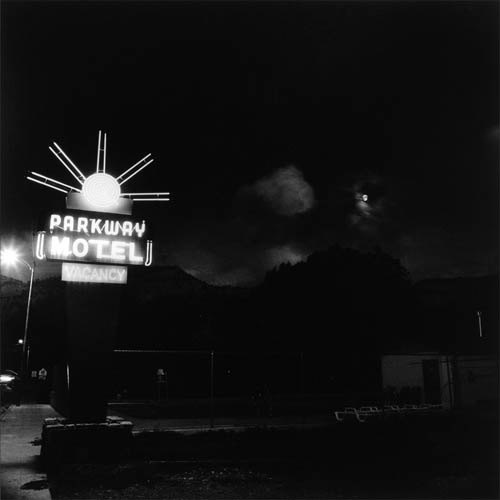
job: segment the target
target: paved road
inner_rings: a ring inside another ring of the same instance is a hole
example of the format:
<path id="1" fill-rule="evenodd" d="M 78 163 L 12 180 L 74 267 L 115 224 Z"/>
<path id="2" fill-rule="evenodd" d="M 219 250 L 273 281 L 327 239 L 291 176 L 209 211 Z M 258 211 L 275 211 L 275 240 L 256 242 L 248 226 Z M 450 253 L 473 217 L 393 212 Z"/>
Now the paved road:
<path id="1" fill-rule="evenodd" d="M 41 471 L 39 461 L 40 447 L 33 444 L 34 440 L 41 437 L 43 419 L 59 416 L 49 405 L 31 404 L 18 406 L 11 406 L 2 417 L 0 424 L 1 429 L 0 440 L 1 466 L 0 474 L 1 488 L 0 499 L 5 500 L 50 500 L 51 496 L 46 483 L 46 475 Z"/>

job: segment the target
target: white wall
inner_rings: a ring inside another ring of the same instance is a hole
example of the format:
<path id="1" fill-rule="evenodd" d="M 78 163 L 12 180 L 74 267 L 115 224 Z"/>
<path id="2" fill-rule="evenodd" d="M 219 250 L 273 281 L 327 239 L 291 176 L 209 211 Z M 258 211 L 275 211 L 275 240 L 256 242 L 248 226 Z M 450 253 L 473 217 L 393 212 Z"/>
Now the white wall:
<path id="1" fill-rule="evenodd" d="M 425 401 L 422 362 L 424 360 L 438 359 L 440 363 L 440 368 L 441 402 L 445 408 L 451 407 L 448 374 L 452 377 L 451 363 L 449 372 L 448 370 L 448 361 L 447 357 L 434 353 L 422 353 L 420 354 L 388 355 L 382 356 L 382 372 L 383 388 L 394 387 L 398 390 L 406 386 L 413 387 L 420 387 Z"/>
<path id="2" fill-rule="evenodd" d="M 439 356 L 429 356 L 424 358 L 420 355 L 387 355 L 382 357 L 382 376 L 384 389 L 390 385 L 399 389 L 405 386 L 423 386 L 422 365 L 421 363 L 423 359 L 435 359 Z"/>

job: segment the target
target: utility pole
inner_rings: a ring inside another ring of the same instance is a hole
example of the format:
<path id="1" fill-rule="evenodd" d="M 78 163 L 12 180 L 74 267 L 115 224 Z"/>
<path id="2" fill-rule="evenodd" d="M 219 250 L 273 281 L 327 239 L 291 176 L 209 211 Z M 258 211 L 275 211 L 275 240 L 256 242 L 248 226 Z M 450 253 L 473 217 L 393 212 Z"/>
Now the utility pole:
<path id="1" fill-rule="evenodd" d="M 301 423 L 304 424 L 306 419 L 305 410 L 305 374 L 304 357 L 304 353 L 305 352 L 301 351 L 299 361 L 300 359 L 300 381 L 301 409 L 302 407 L 301 414 Z"/>
<path id="2" fill-rule="evenodd" d="M 214 352 L 213 349 L 210 353 L 210 428 L 214 428 Z"/>
<path id="3" fill-rule="evenodd" d="M 479 335 L 481 339 L 483 337 L 482 328 L 482 313 L 481 311 L 477 311 L 478 320 L 479 330 Z"/>

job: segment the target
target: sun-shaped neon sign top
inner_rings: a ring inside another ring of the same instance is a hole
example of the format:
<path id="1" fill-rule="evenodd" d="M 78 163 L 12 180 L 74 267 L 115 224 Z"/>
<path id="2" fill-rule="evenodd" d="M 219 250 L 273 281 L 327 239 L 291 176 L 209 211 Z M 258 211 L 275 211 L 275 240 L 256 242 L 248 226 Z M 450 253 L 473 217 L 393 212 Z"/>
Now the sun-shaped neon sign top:
<path id="1" fill-rule="evenodd" d="M 67 194 L 71 192 L 81 193 L 87 202 L 94 207 L 105 211 L 116 206 L 121 198 L 127 198 L 136 201 L 169 201 L 170 192 L 128 193 L 121 193 L 121 186 L 154 161 L 150 153 L 116 178 L 106 172 L 106 160 L 107 134 L 99 131 L 98 142 L 96 172 L 86 177 L 82 173 L 56 142 L 53 142 L 55 149 L 49 146 L 49 149 L 77 181 L 81 187 L 74 187 L 41 174 L 34 172 L 30 172 L 31 176 L 27 176 L 27 179 Z"/>

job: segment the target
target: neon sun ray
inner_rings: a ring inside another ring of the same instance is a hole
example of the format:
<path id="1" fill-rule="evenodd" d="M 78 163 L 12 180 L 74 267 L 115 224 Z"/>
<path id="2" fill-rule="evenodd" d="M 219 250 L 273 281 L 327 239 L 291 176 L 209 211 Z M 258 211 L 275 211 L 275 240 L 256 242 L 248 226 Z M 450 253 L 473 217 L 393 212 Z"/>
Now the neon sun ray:
<path id="1" fill-rule="evenodd" d="M 66 194 L 72 191 L 81 192 L 90 203 L 99 198 L 103 208 L 113 205 L 120 198 L 127 198 L 136 201 L 170 201 L 169 192 L 122 193 L 121 186 L 153 162 L 150 154 L 148 154 L 117 177 L 113 176 L 106 172 L 107 134 L 99 131 L 98 138 L 96 168 L 96 172 L 86 177 L 57 143 L 53 142 L 55 149 L 49 145 L 49 149 L 82 187 L 77 188 L 36 172 L 30 172 L 26 179 Z"/>

